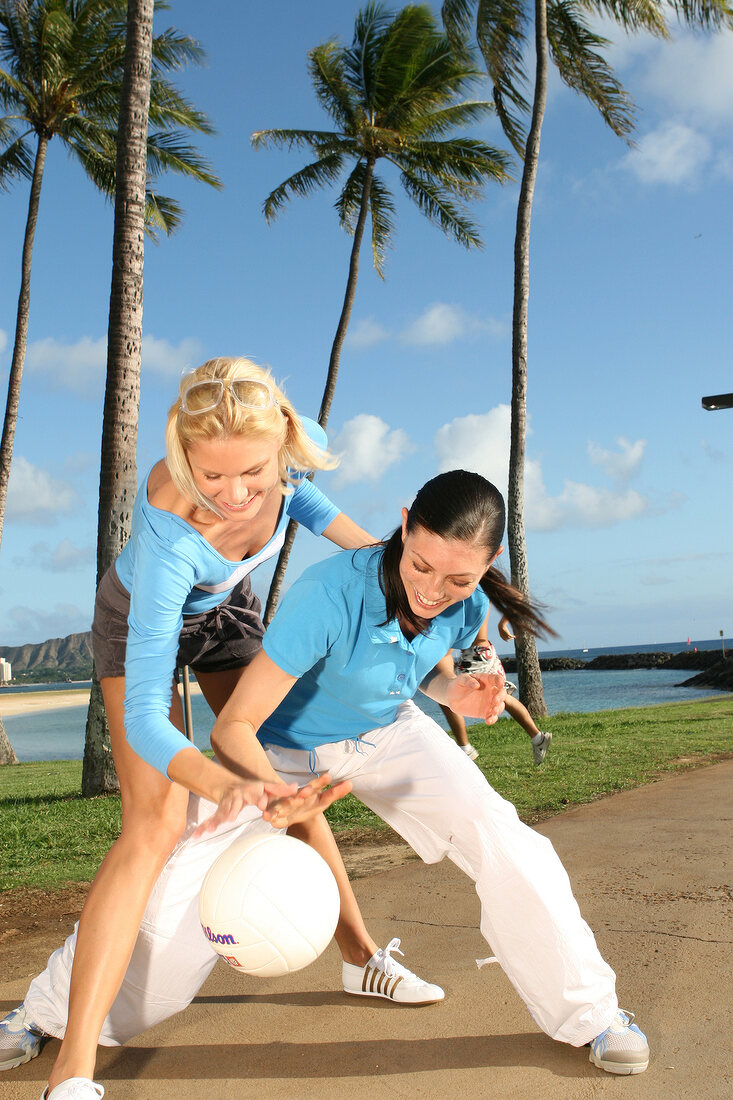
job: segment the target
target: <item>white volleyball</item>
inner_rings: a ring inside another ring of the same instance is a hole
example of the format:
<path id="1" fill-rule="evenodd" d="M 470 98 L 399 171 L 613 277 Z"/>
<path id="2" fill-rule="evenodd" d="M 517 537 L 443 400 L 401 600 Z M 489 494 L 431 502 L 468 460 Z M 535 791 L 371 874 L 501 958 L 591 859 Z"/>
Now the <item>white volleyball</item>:
<path id="1" fill-rule="evenodd" d="M 216 952 L 232 966 L 247 974 L 264 977 L 280 976 L 307 966 L 321 954 L 332 938 L 338 921 L 340 904 L 336 880 L 324 859 L 307 844 L 280 832 L 246 837 L 233 843 L 213 864 L 206 875 L 199 895 L 199 917 L 203 931 Z"/>

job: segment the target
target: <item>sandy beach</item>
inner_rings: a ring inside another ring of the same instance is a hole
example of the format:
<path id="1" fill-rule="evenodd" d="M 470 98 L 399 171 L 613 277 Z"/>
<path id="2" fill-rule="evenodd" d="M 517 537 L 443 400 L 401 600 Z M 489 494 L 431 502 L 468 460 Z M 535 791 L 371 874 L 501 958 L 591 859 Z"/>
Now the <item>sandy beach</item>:
<path id="1" fill-rule="evenodd" d="M 52 691 L 24 692 L 10 692 L 0 691 L 0 717 L 6 717 L 59 710 L 77 706 L 88 706 L 90 692 L 88 688 L 71 688 Z M 200 686 L 193 681 L 190 686 L 192 695 L 201 693 Z"/>

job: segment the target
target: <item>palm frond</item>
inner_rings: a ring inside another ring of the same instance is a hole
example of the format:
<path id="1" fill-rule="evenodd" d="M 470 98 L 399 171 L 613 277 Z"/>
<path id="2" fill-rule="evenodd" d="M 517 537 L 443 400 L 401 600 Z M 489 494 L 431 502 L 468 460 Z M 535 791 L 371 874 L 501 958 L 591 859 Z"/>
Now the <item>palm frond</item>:
<path id="1" fill-rule="evenodd" d="M 263 211 L 267 221 L 272 221 L 281 211 L 292 196 L 306 197 L 318 188 L 336 181 L 342 170 L 344 157 L 340 154 L 334 153 L 308 165 L 292 175 L 271 192 L 263 204 Z"/>
<path id="2" fill-rule="evenodd" d="M 437 225 L 447 235 L 452 237 L 465 247 L 483 247 L 477 228 L 464 211 L 440 186 L 422 176 L 406 172 L 401 172 L 401 182 L 406 192 L 426 217 Z"/>
<path id="3" fill-rule="evenodd" d="M 547 12 L 547 30 L 550 53 L 564 82 L 570 87 L 594 104 L 608 125 L 617 136 L 625 137 L 634 130 L 634 104 L 599 50 L 608 45 L 607 40 L 591 31 L 582 18 L 579 5 L 575 0 L 554 0 Z"/>
<path id="4" fill-rule="evenodd" d="M 474 125 L 481 121 L 488 115 L 494 112 L 494 103 L 486 101 L 464 101 L 428 113 L 420 121 L 419 133 L 424 138 L 437 138 L 460 127 Z"/>
<path id="5" fill-rule="evenodd" d="M 319 101 L 324 109 L 344 131 L 354 131 L 356 124 L 355 97 L 344 75 L 342 48 L 334 39 L 313 48 L 308 55 L 308 69 Z"/>
<path id="6" fill-rule="evenodd" d="M 220 179 L 214 174 L 208 161 L 200 154 L 196 148 L 183 140 L 179 132 L 171 133 L 164 131 L 149 131 L 147 141 L 147 152 L 148 172 L 151 177 L 156 178 L 165 171 L 174 171 L 178 174 L 187 176 L 200 182 L 204 182 L 217 189 L 221 189 L 223 185 Z"/>
<path id="7" fill-rule="evenodd" d="M 34 155 L 27 142 L 27 133 L 10 140 L 10 130 L 5 124 L 5 120 L 0 120 L 0 143 L 5 146 L 0 153 L 0 190 L 9 190 L 13 182 L 18 178 L 31 178 L 33 174 L 34 162 Z"/>
<path id="8" fill-rule="evenodd" d="M 727 0 L 668 0 L 678 19 L 682 23 L 705 30 L 719 30 L 725 28 L 733 28 L 733 10 Z"/>
<path id="9" fill-rule="evenodd" d="M 203 64 L 206 59 L 206 53 L 201 44 L 184 34 L 171 27 L 153 36 L 152 46 L 153 64 L 153 72 L 158 73 L 180 69 L 189 64 Z"/>
<path id="10" fill-rule="evenodd" d="M 179 204 L 174 200 L 168 197 L 160 195 L 148 188 L 146 192 L 145 215 L 145 233 L 148 238 L 158 244 L 160 232 L 169 237 L 179 228 L 183 220 L 183 211 Z"/>
<path id="11" fill-rule="evenodd" d="M 439 142 L 425 141 L 410 143 L 389 159 L 401 170 L 433 178 L 446 188 L 465 198 L 474 197 L 490 181 L 504 183 L 510 179 L 511 158 L 509 154 L 476 139 L 462 137 Z"/>
<path id="12" fill-rule="evenodd" d="M 370 209 L 372 230 L 371 241 L 373 261 L 375 269 L 380 278 L 384 279 L 384 270 L 386 259 L 386 253 L 391 244 L 394 225 L 395 205 L 390 191 L 375 174 L 372 178 L 370 192 Z"/>
<path id="13" fill-rule="evenodd" d="M 254 132 L 249 139 L 255 149 L 274 147 L 291 149 L 306 146 L 312 150 L 319 151 L 333 146 L 334 150 L 344 142 L 346 136 L 328 131 L 322 131 L 291 129 L 268 129 Z"/>

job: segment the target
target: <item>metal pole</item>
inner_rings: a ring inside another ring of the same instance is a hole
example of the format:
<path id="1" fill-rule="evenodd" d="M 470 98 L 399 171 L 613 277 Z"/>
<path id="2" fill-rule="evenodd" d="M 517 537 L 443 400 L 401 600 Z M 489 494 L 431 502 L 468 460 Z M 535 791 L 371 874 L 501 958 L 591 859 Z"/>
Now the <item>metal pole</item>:
<path id="1" fill-rule="evenodd" d="M 724 660 L 726 656 L 724 636 L 724 632 L 721 628 L 720 633 L 722 648 L 722 654 Z"/>
<path id="2" fill-rule="evenodd" d="M 185 734 L 192 743 L 194 740 L 193 721 L 192 716 L 190 691 L 189 670 L 188 666 L 184 666 L 182 670 L 183 698 L 184 724 Z"/>

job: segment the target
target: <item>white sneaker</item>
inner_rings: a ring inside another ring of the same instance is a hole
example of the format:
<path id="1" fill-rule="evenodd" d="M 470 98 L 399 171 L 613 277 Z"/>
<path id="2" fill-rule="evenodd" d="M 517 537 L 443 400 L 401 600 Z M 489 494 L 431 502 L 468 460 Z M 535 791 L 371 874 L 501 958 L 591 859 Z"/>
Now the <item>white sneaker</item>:
<path id="1" fill-rule="evenodd" d="M 534 763 L 537 767 L 542 764 L 545 758 L 552 739 L 552 733 L 540 731 L 541 739 L 539 742 L 535 743 L 533 738 L 532 745 Z"/>
<path id="2" fill-rule="evenodd" d="M 29 1061 L 38 1055 L 47 1036 L 34 1022 L 27 1013 L 26 1007 L 22 1004 L 0 1021 L 0 1070 L 15 1068 Z"/>
<path id="3" fill-rule="evenodd" d="M 400 939 L 396 938 L 391 940 L 385 949 L 378 949 L 364 967 L 343 962 L 342 979 L 344 991 L 354 995 L 379 997 L 414 1006 L 427 1005 L 444 999 L 444 991 L 439 986 L 425 982 L 392 958 L 391 953 L 403 954 L 399 949 Z"/>
<path id="4" fill-rule="evenodd" d="M 475 761 L 478 757 L 479 754 L 478 751 L 472 744 L 469 743 L 465 745 L 460 745 L 459 748 L 467 755 L 470 760 Z"/>
<path id="5" fill-rule="evenodd" d="M 596 1066 L 610 1073 L 627 1075 L 640 1073 L 648 1068 L 650 1053 L 646 1038 L 637 1025 L 633 1023 L 634 1015 L 619 1009 L 611 1025 L 590 1043 L 589 1060 Z"/>
<path id="6" fill-rule="evenodd" d="M 50 1091 L 46 1089 L 42 1095 L 40 1100 L 99 1100 L 106 1094 L 103 1086 L 87 1078 L 81 1077 L 75 1077 L 62 1082 Z"/>

